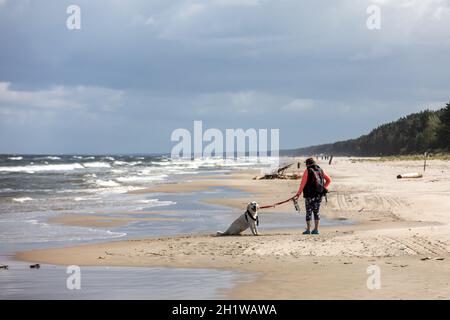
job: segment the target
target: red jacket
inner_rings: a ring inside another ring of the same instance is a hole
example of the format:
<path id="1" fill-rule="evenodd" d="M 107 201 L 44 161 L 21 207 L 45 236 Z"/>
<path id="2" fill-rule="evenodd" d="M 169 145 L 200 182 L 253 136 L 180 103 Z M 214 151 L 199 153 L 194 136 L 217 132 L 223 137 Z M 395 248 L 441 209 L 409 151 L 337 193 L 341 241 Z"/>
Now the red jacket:
<path id="1" fill-rule="evenodd" d="M 304 169 L 306 170 L 304 171 L 300 185 L 300 186 L 296 195 L 296 197 L 299 197 L 303 191 L 304 188 L 308 180 L 308 169 Z M 331 182 L 331 178 L 324 172 L 323 171 L 324 178 L 326 182 L 324 186 L 326 190 L 327 189 Z"/>

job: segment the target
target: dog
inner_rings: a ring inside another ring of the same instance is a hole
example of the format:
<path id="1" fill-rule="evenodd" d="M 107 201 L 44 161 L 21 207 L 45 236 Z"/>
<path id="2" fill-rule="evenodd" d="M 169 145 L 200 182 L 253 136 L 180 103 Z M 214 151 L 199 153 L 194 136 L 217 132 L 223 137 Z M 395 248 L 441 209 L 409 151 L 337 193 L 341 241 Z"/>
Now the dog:
<path id="1" fill-rule="evenodd" d="M 225 232 L 217 232 L 217 236 L 239 235 L 243 232 L 249 228 L 254 236 L 259 236 L 258 230 L 259 220 L 258 216 L 259 204 L 254 201 L 247 205 L 247 209 L 246 212 L 236 219 Z"/>

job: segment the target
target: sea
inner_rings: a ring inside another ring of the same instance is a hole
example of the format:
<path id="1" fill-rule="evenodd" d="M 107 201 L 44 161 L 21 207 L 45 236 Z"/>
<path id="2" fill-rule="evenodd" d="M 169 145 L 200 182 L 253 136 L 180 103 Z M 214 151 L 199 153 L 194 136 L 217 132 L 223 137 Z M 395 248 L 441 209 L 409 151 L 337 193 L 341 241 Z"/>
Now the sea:
<path id="1" fill-rule="evenodd" d="M 43 265 L 39 270 L 31 270 L 26 263 L 14 260 L 14 254 L 19 251 L 124 239 L 202 233 L 214 233 L 218 230 L 225 229 L 238 213 L 225 207 L 206 204 L 200 201 L 207 198 L 244 196 L 242 192 L 231 189 L 217 187 L 201 192 L 176 194 L 140 193 L 131 192 L 149 188 L 161 183 L 173 183 L 203 175 L 225 175 L 238 170 L 255 168 L 268 171 L 277 159 L 238 158 L 230 160 L 219 158 L 187 159 L 172 159 L 166 155 L 0 155 L 0 264 L 9 266 L 9 270 L 0 270 L 0 299 L 88 299 L 92 297 L 99 299 L 179 299 L 187 297 L 202 299 L 222 298 L 221 292 L 237 281 L 245 281 L 253 276 L 222 270 L 147 268 L 115 268 L 83 267 L 84 279 L 90 279 L 81 291 L 68 291 L 64 284 L 67 276 L 64 266 Z M 85 215 L 120 216 L 120 213 L 127 212 L 127 217 L 146 217 L 142 212 L 157 211 L 161 214 L 150 214 L 154 218 L 165 218 L 170 211 L 170 220 L 133 222 L 120 227 L 108 228 L 78 227 L 49 223 L 47 219 L 68 214 Z M 203 285 L 208 278 L 208 287 Z"/>

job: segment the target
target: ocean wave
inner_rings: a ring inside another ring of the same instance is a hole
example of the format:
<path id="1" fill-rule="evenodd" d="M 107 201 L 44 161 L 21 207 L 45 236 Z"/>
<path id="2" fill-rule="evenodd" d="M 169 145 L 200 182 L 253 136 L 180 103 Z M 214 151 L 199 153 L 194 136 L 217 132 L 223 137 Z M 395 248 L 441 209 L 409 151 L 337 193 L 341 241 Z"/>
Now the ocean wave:
<path id="1" fill-rule="evenodd" d="M 34 219 L 30 219 L 26 220 L 1 220 L 5 227 L 4 231 L 0 235 L 0 243 L 38 243 L 66 241 L 77 241 L 98 240 L 123 237 L 127 235 L 127 233 L 121 232 L 115 232 L 108 230 L 80 227 L 76 227 L 50 224 Z"/>
<path id="2" fill-rule="evenodd" d="M 72 163 L 74 164 L 64 164 L 32 165 L 22 166 L 0 167 L 0 172 L 19 172 L 32 173 L 46 171 L 71 171 L 77 169 L 82 169 L 84 168 L 81 164 L 77 163 Z"/>
<path id="3" fill-rule="evenodd" d="M 17 157 L 8 157 L 8 160 L 19 161 L 23 159 L 23 157 L 19 156 Z"/>
<path id="4" fill-rule="evenodd" d="M 125 183 L 136 182 L 158 181 L 162 181 L 166 179 L 168 176 L 164 174 L 160 174 L 162 175 L 146 176 L 134 176 L 124 177 L 120 177 L 116 179 L 117 181 Z"/>
<path id="5" fill-rule="evenodd" d="M 126 172 L 127 172 L 127 170 L 121 169 L 112 169 L 111 172 L 117 174 L 122 174 Z"/>
<path id="6" fill-rule="evenodd" d="M 112 166 L 108 163 L 104 162 L 86 162 L 88 163 L 83 163 L 82 166 L 86 168 L 109 168 Z"/>
<path id="7" fill-rule="evenodd" d="M 61 158 L 57 156 L 46 156 L 44 157 L 40 157 L 32 158 L 35 160 L 61 160 Z"/>
<path id="8" fill-rule="evenodd" d="M 13 198 L 12 201 L 22 203 L 29 201 L 32 201 L 33 199 L 29 197 L 22 197 L 18 198 Z"/>
<path id="9" fill-rule="evenodd" d="M 111 194 L 123 194 L 134 191 L 144 189 L 143 187 L 129 186 L 121 186 L 119 187 L 107 188 L 94 190 L 92 191 L 96 194 L 100 194 L 104 195 Z"/>
<path id="10" fill-rule="evenodd" d="M 78 202 L 85 201 L 100 200 L 101 200 L 101 198 L 87 197 L 76 197 L 75 196 L 74 201 Z"/>
<path id="11" fill-rule="evenodd" d="M 94 194 L 121 194 L 137 190 L 143 189 L 144 188 L 140 187 L 125 185 L 125 186 L 114 180 L 109 180 L 95 179 L 97 180 L 92 180 L 88 182 L 92 184 L 93 184 L 99 188 L 89 189 L 83 189 L 82 192 L 84 192 Z"/>
<path id="12" fill-rule="evenodd" d="M 134 161 L 130 162 L 115 160 L 117 161 L 114 161 L 113 165 L 116 166 L 127 166 L 125 165 L 131 166 L 135 166 L 143 163 L 141 162 L 143 161 Z"/>
<path id="13" fill-rule="evenodd" d="M 175 175 L 184 175 L 186 174 L 193 175 L 201 173 L 198 171 L 188 171 L 172 170 L 168 170 L 166 171 L 170 172 Z M 227 172 L 229 171 L 223 170 L 221 171 L 223 172 Z M 220 172 L 220 170 L 216 170 L 218 171 L 212 171 L 215 172 Z"/>
<path id="14" fill-rule="evenodd" d="M 147 199 L 143 200 L 138 200 L 137 203 L 144 204 L 148 205 L 152 207 L 165 206 L 173 205 L 177 203 L 176 202 L 167 200 L 168 201 L 161 201 L 158 199 Z"/>
<path id="15" fill-rule="evenodd" d="M 112 180 L 100 180 L 100 179 L 95 181 L 95 184 L 100 187 L 110 188 L 111 187 L 118 187 L 122 186 L 118 183 Z"/>
<path id="16" fill-rule="evenodd" d="M 94 173 L 89 173 L 84 175 L 83 176 L 83 177 L 88 178 L 95 178 L 98 176 Z"/>
<path id="17" fill-rule="evenodd" d="M 159 162 L 161 161 L 151 161 L 150 163 L 154 165 L 163 166 L 169 166 L 174 164 L 173 162 L 169 161 Z M 180 163 L 182 163 L 181 161 Z"/>

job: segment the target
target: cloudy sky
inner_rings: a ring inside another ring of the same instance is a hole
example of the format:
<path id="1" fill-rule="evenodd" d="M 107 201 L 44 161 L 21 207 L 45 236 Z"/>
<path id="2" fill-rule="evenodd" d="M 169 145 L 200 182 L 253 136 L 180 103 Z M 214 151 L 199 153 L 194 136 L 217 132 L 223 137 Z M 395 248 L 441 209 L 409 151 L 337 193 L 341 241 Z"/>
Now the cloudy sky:
<path id="1" fill-rule="evenodd" d="M 356 137 L 382 123 L 425 108 L 438 108 L 450 99 L 450 0 L 336 0 L 332 1 L 314 0 L 95 0 L 0 0 L 0 153 L 138 153 L 169 152 L 174 143 L 170 141 L 171 132 L 178 127 L 192 130 L 194 120 L 202 120 L 204 128 L 279 128 L 281 148 L 292 148 Z M 66 27 L 67 7 L 76 3 L 81 9 L 81 30 L 70 30 Z M 381 9 L 381 30 L 368 30 L 366 23 L 368 17 L 367 8 L 375 3 Z"/>

